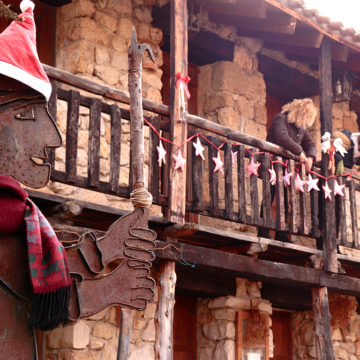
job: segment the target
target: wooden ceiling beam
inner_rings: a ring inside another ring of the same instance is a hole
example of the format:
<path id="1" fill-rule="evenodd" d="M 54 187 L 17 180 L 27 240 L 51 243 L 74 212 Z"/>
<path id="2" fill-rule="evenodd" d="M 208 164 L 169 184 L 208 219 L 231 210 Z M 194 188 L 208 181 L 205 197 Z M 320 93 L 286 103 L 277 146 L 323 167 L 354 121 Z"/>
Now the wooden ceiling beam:
<path id="1" fill-rule="evenodd" d="M 283 13 L 273 12 L 268 12 L 265 19 L 252 19 L 247 17 L 237 16 L 232 14 L 212 13 L 212 11 L 209 15 L 209 19 L 211 22 L 234 26 L 240 28 L 268 32 L 272 32 L 286 34 L 294 34 L 296 26 L 296 19 L 288 15 Z"/>
<path id="2" fill-rule="evenodd" d="M 196 3 L 202 4 L 206 4 L 207 10 L 211 13 L 227 14 L 230 15 L 246 17 L 250 18 L 265 19 L 266 17 L 266 5 L 264 0 L 241 0 L 234 4 L 222 2 L 214 1 L 201 0 L 197 0 Z"/>
<path id="3" fill-rule="evenodd" d="M 323 34 L 311 28 L 307 27 L 301 27 L 297 26 L 293 35 L 276 33 L 263 32 L 256 30 L 251 30 L 238 28 L 237 33 L 240 36 L 260 38 L 266 41 L 283 44 L 284 45 L 289 45 L 301 47 L 315 48 L 319 48 L 321 44 L 323 38 Z"/>

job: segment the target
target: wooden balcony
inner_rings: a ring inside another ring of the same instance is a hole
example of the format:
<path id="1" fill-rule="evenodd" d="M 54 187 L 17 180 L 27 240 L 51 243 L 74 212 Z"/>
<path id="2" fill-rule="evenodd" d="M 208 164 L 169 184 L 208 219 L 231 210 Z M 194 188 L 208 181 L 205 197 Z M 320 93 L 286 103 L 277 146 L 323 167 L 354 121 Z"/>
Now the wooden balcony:
<path id="1" fill-rule="evenodd" d="M 323 257 L 322 236 L 325 223 L 320 210 L 325 201 L 323 190 L 302 193 L 295 189 L 295 177 L 291 177 L 291 186 L 283 187 L 283 163 L 287 163 L 289 171 L 296 173 L 296 169 L 305 181 L 305 170 L 298 162 L 297 157 L 275 145 L 193 115 L 187 115 L 189 137 L 199 132 L 205 136 L 200 138 L 205 149 L 205 161 L 195 155 L 190 141 L 187 160 L 186 207 L 187 214 L 195 214 L 190 219 L 196 219 L 196 215 L 206 216 L 211 224 L 211 218 L 228 221 L 220 230 L 218 225 L 204 226 L 193 221 L 182 224 L 169 223 L 165 217 L 150 217 L 150 226 L 157 231 L 159 240 L 170 238 L 178 240 L 182 249 L 198 252 L 198 247 L 219 253 L 225 252 L 249 256 L 251 262 L 254 258 L 285 264 L 307 267 L 311 256 Z M 130 118 L 128 96 L 125 92 L 89 81 L 63 71 L 46 66 L 46 70 L 53 83 L 54 90 L 49 103 L 50 112 L 56 117 L 58 100 L 67 104 L 65 167 L 64 171 L 53 170 L 51 180 L 123 198 L 129 198 L 133 181 L 131 170 L 125 180 L 120 169 L 120 158 L 126 134 L 123 130 Z M 154 204 L 160 206 L 165 215 L 168 204 L 169 168 L 173 163 L 167 150 L 166 165 L 159 166 L 157 149 L 160 133 L 163 138 L 168 138 L 169 126 L 169 111 L 167 106 L 153 103 L 144 99 L 145 125 L 152 124 L 145 141 L 148 172 L 148 188 L 153 196 Z M 335 204 L 336 223 L 331 225 L 336 229 L 337 245 L 342 251 L 336 254 L 343 270 L 350 276 L 360 277 L 359 258 L 344 251 L 359 248 L 357 224 L 357 193 L 360 189 L 355 177 L 344 181 L 346 188 L 346 197 L 337 197 L 332 200 Z M 83 210 L 80 215 L 67 210 L 67 224 L 104 230 L 124 211 L 88 203 L 80 202 Z M 77 170 L 78 128 L 80 108 L 88 109 L 89 127 L 87 176 L 79 175 Z M 105 180 L 100 174 L 100 129 L 102 116 L 110 116 L 111 132 L 110 157 L 110 174 Z M 257 228 L 267 228 L 310 239 L 311 246 L 296 242 L 285 242 L 257 237 Z M 37 198 L 39 203 L 48 209 L 67 202 L 65 198 L 45 195 L 32 191 L 31 195 Z M 263 164 L 264 170 L 261 177 L 246 176 L 246 168 L 252 153 L 254 158 Z M 276 192 L 276 206 L 271 204 L 271 186 L 269 179 L 270 158 L 277 161 L 274 166 L 277 175 Z M 220 153 L 224 163 L 224 174 L 214 171 L 213 157 L 217 157 L 217 149 L 210 144 L 220 147 Z M 352 292 L 353 284 L 349 283 L 344 292 Z M 211 293 L 212 285 L 204 289 L 204 293 Z M 234 165 L 231 151 L 237 153 Z M 60 221 L 55 227 L 68 226 Z M 55 153 L 51 153 L 51 158 L 54 166 Z M 321 173 L 318 163 L 314 171 Z M 168 258 L 177 258 L 175 254 L 168 254 Z M 186 281 L 186 276 L 180 280 L 180 285 Z M 243 224 L 242 231 L 232 229 L 239 229 L 239 224 Z M 160 252 L 159 259 L 167 256 Z M 285 217 L 285 206 L 289 216 Z M 160 247 L 165 243 L 159 241 Z"/>

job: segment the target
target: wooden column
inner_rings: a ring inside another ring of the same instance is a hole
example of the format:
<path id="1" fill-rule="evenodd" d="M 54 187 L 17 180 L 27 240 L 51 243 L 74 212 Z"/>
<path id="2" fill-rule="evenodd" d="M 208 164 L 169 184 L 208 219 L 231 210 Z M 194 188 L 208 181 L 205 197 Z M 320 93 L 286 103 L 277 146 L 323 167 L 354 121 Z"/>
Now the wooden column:
<path id="1" fill-rule="evenodd" d="M 312 288 L 312 297 L 315 327 L 315 338 L 317 357 L 320 360 L 333 360 L 334 356 L 331 333 L 329 308 L 328 299 L 328 287 Z M 320 49 L 319 62 L 320 88 L 320 110 L 321 132 L 322 136 L 326 132 L 332 133 L 332 77 L 331 54 L 331 46 L 330 39 L 324 38 Z M 335 225 L 335 200 L 331 201 L 324 198 L 322 191 L 321 196 L 322 205 L 321 208 L 321 218 L 323 234 L 324 270 L 330 272 L 337 272 L 337 250 Z M 329 158 L 327 154 L 322 154 L 321 168 L 323 176 L 328 176 L 329 172 L 328 168 Z M 328 179 L 328 184 L 333 190 L 333 180 Z"/>
<path id="2" fill-rule="evenodd" d="M 326 132 L 332 133 L 332 77 L 331 54 L 331 46 L 330 39 L 324 37 L 320 50 L 319 64 L 320 86 L 320 110 L 321 132 L 322 136 Z M 322 194 L 321 200 L 324 204 L 321 208 L 321 215 L 323 234 L 324 268 L 327 271 L 337 273 L 337 248 L 336 239 L 335 214 L 335 201 L 325 200 Z M 322 173 L 325 177 L 329 175 L 328 164 L 329 158 L 327 154 L 322 154 Z M 330 188 L 333 189 L 334 180 L 329 178 L 328 183 Z"/>
<path id="3" fill-rule="evenodd" d="M 330 327 L 330 318 L 328 299 L 328 292 L 326 287 L 320 288 L 312 288 L 312 296 L 314 317 L 315 325 L 315 338 L 317 357 L 318 360 L 331 360 L 335 359 L 334 357 L 331 334 Z"/>
<path id="4" fill-rule="evenodd" d="M 170 11 L 170 119 L 170 140 L 176 144 L 181 145 L 187 137 L 187 120 L 183 118 L 179 104 L 179 89 L 176 89 L 176 74 L 179 73 L 183 76 L 187 75 L 188 65 L 187 8 L 187 1 L 183 0 L 172 0 Z M 155 347 L 155 355 L 157 360 L 173 360 L 173 324 L 175 297 L 175 287 L 176 281 L 175 262 L 168 261 L 161 264 L 160 279 L 159 304 L 157 318 L 158 328 Z M 172 155 L 176 155 L 178 151 L 178 147 L 172 146 L 171 153 L 171 163 L 169 167 L 169 191 L 167 212 L 166 214 L 168 221 L 181 224 L 185 222 L 186 186 L 186 165 L 183 171 L 178 170 L 174 170 Z M 187 147 L 183 146 L 181 149 L 182 156 L 186 159 Z"/>

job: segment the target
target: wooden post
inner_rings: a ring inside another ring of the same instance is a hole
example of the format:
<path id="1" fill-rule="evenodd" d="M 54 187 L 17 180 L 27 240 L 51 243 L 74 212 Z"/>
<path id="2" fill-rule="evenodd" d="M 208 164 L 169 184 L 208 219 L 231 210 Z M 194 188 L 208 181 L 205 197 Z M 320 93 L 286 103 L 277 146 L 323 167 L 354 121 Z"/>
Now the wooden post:
<path id="1" fill-rule="evenodd" d="M 331 46 L 330 39 L 324 37 L 320 50 L 319 64 L 320 84 L 320 110 L 321 132 L 322 136 L 326 132 L 332 133 L 332 78 L 331 55 Z M 323 235 L 324 267 L 326 271 L 337 273 L 337 248 L 336 239 L 335 214 L 335 201 L 329 201 L 322 196 L 321 201 L 325 202 L 321 209 L 321 215 Z M 321 163 L 322 173 L 325 177 L 329 175 L 328 165 L 329 159 L 327 154 L 323 154 Z M 334 180 L 329 178 L 328 183 L 330 188 L 333 189 Z"/>
<path id="2" fill-rule="evenodd" d="M 334 357 L 330 325 L 330 318 L 328 299 L 328 292 L 326 287 L 319 288 L 312 288 L 312 296 L 314 317 L 315 325 L 315 338 L 317 358 L 319 360 L 331 360 L 335 359 Z"/>
<path id="3" fill-rule="evenodd" d="M 134 315 L 134 310 L 133 310 L 126 308 L 121 308 L 121 323 L 119 336 L 118 347 L 117 359 L 115 360 L 124 360 L 128 359 L 128 355 L 131 336 L 132 331 L 132 327 Z"/>
<path id="4" fill-rule="evenodd" d="M 312 288 L 313 307 L 315 326 L 315 338 L 317 357 L 320 360 L 333 360 L 334 356 L 331 333 L 329 308 L 328 299 L 328 291 L 326 287 Z M 326 132 L 332 133 L 332 78 L 331 55 L 331 46 L 330 39 L 324 38 L 320 49 L 319 62 L 320 86 L 320 110 L 321 132 L 322 136 Z M 321 216 L 323 236 L 324 270 L 335 273 L 337 270 L 337 250 L 336 237 L 335 214 L 335 198 L 332 202 L 324 198 L 321 192 L 321 200 L 324 204 L 321 207 Z M 329 177 L 329 172 L 328 168 L 329 158 L 327 154 L 323 154 L 321 164 L 322 174 Z M 333 181 L 328 180 L 329 187 L 333 188 Z"/>
<path id="5" fill-rule="evenodd" d="M 187 119 L 183 115 L 180 102 L 179 91 L 176 87 L 176 74 L 180 73 L 182 77 L 187 76 L 188 64 L 187 11 L 187 1 L 181 0 L 172 0 L 170 10 L 170 124 L 170 128 L 169 133 L 171 141 L 178 145 L 182 144 L 187 137 Z M 175 287 L 176 281 L 175 262 L 168 261 L 161 264 L 160 279 L 161 288 L 159 292 L 159 301 L 157 318 L 158 330 L 156 338 L 155 351 L 156 360 L 173 360 L 173 324 L 175 297 Z M 185 222 L 186 186 L 186 165 L 183 171 L 174 169 L 172 155 L 176 155 L 178 148 L 172 145 L 171 156 L 171 164 L 169 167 L 169 201 L 166 215 L 168 221 L 181 224 Z M 181 151 L 182 155 L 186 160 L 187 154 L 187 146 L 182 146 Z"/>

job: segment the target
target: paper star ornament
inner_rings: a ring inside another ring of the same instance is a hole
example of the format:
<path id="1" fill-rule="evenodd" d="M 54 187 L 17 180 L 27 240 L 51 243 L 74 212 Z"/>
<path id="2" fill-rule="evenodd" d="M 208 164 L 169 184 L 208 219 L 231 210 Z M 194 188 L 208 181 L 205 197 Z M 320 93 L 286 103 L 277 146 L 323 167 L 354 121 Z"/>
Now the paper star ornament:
<path id="1" fill-rule="evenodd" d="M 329 132 L 325 132 L 323 136 L 321 138 L 322 142 L 320 146 L 320 148 L 323 153 L 327 153 L 330 148 L 331 144 L 331 136 Z"/>
<path id="2" fill-rule="evenodd" d="M 276 174 L 274 169 L 272 165 L 271 169 L 268 169 L 269 175 L 270 173 L 270 178 L 269 180 L 271 185 L 276 185 Z"/>
<path id="3" fill-rule="evenodd" d="M 328 183 L 326 180 L 325 185 L 326 186 L 322 186 L 322 187 L 324 191 L 324 193 L 325 199 L 329 198 L 327 199 L 332 200 L 331 196 L 331 192 L 332 192 L 328 185 Z"/>
<path id="4" fill-rule="evenodd" d="M 214 173 L 218 171 L 220 171 L 222 175 L 223 173 L 224 175 L 223 168 L 223 163 L 220 157 L 220 153 L 218 150 L 217 157 L 213 157 L 212 160 L 214 161 L 215 165 L 214 171 L 213 171 Z"/>
<path id="5" fill-rule="evenodd" d="M 232 150 L 231 152 L 232 162 L 232 166 L 234 166 L 236 162 L 236 156 L 238 153 L 238 151 L 233 152 Z"/>
<path id="6" fill-rule="evenodd" d="M 303 192 L 304 192 L 304 188 L 303 187 L 306 182 L 305 182 L 301 179 L 299 174 L 297 174 L 295 181 L 295 188 L 300 191 Z"/>
<path id="7" fill-rule="evenodd" d="M 254 161 L 254 157 L 252 155 L 249 165 L 247 167 L 247 177 L 249 177 L 253 174 L 257 176 L 259 176 L 258 171 L 258 169 L 261 164 L 258 162 L 255 163 Z"/>
<path id="8" fill-rule="evenodd" d="M 340 153 L 343 158 L 347 152 L 347 151 L 343 146 L 343 142 L 341 138 L 336 138 L 333 142 L 333 144 L 335 148 L 336 151 Z"/>
<path id="9" fill-rule="evenodd" d="M 286 187 L 291 185 L 291 180 L 290 180 L 293 174 L 293 172 L 288 173 L 287 169 L 285 169 L 285 173 L 283 177 L 284 186 Z"/>
<path id="10" fill-rule="evenodd" d="M 165 165 L 166 163 L 166 151 L 163 147 L 161 139 L 158 147 L 157 145 L 158 156 L 158 160 L 159 166 L 162 166 L 162 161 Z"/>
<path id="11" fill-rule="evenodd" d="M 174 170 L 176 170 L 180 169 L 182 172 L 184 169 L 185 164 L 187 159 L 183 158 L 180 148 L 175 156 L 173 153 L 172 157 L 174 158 L 175 162 L 174 166 Z"/>
<path id="12" fill-rule="evenodd" d="M 336 179 L 335 178 L 334 187 L 334 196 L 338 195 L 343 197 L 344 195 L 343 190 L 345 186 L 345 184 L 339 185 Z"/>
<path id="13" fill-rule="evenodd" d="M 310 174 L 308 176 L 307 186 L 308 185 L 307 191 L 309 192 L 313 189 L 317 191 L 321 191 L 320 190 L 317 184 L 319 180 L 318 178 L 314 179 L 312 178 Z"/>
<path id="14" fill-rule="evenodd" d="M 200 156 L 204 161 L 205 159 L 204 155 L 203 153 L 205 149 L 204 148 L 201 143 L 199 139 L 199 137 L 197 137 L 197 140 L 195 144 L 193 141 L 193 145 L 195 149 L 195 154 L 196 156 Z"/>

